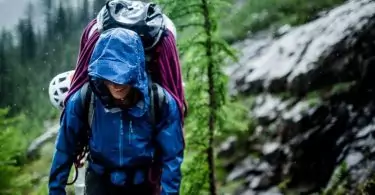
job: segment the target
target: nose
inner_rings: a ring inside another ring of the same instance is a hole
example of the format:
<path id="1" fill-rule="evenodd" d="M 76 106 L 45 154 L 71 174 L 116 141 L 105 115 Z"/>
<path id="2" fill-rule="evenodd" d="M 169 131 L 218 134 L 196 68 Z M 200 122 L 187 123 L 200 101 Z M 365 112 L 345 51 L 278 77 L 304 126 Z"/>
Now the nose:
<path id="1" fill-rule="evenodd" d="M 121 87 L 122 86 L 114 83 L 110 83 L 110 86 L 115 89 L 120 89 Z"/>
<path id="2" fill-rule="evenodd" d="M 121 86 L 119 85 L 113 85 L 113 88 L 116 89 L 121 89 Z"/>

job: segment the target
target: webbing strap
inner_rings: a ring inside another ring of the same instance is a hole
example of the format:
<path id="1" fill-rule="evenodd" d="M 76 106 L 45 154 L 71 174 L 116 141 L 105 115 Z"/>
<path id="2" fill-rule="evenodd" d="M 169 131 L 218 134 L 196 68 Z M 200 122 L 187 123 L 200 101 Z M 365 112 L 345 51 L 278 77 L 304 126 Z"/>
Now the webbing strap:
<path id="1" fill-rule="evenodd" d="M 91 90 L 90 94 L 86 94 L 89 95 L 90 95 L 90 102 L 88 110 L 88 120 L 89 128 L 91 129 L 93 121 L 94 115 L 94 102 L 95 96 L 94 98 L 94 94 Z"/>

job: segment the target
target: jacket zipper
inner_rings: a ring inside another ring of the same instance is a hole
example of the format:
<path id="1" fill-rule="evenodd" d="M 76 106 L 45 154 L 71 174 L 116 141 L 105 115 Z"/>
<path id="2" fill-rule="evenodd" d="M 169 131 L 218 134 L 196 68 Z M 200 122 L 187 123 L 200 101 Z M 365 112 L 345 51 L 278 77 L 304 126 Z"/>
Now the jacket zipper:
<path id="1" fill-rule="evenodd" d="M 132 144 L 132 138 L 133 130 L 132 126 L 132 122 L 130 119 L 129 130 L 129 144 Z"/>
<path id="2" fill-rule="evenodd" d="M 120 166 L 122 166 L 123 155 L 122 152 L 122 148 L 123 142 L 122 144 L 124 132 L 123 128 L 123 124 L 122 113 L 120 115 L 121 120 L 119 121 L 121 121 L 120 124 L 120 129 L 119 144 L 119 148 L 120 162 Z"/>

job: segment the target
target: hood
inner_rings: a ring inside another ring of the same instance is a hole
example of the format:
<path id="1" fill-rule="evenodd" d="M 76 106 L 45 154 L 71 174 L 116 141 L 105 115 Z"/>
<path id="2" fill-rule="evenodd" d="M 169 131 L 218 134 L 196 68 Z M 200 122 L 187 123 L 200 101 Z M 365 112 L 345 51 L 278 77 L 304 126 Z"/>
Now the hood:
<path id="1" fill-rule="evenodd" d="M 136 106 L 127 110 L 131 115 L 139 117 L 143 115 L 147 110 L 149 106 L 148 78 L 145 68 L 145 59 L 143 46 L 140 38 L 136 32 L 122 28 L 113 28 L 102 33 L 99 38 L 91 57 L 88 69 L 88 72 L 91 86 L 93 91 L 101 101 L 106 108 L 112 111 L 117 110 L 113 102 L 115 102 L 104 84 L 104 80 L 107 80 L 117 84 L 127 84 L 140 91 L 143 96 Z"/>

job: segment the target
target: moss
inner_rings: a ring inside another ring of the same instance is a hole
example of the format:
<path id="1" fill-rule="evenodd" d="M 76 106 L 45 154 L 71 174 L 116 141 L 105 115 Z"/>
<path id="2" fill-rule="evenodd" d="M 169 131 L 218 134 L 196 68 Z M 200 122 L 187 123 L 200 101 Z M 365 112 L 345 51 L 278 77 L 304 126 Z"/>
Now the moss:
<path id="1" fill-rule="evenodd" d="M 220 194 L 235 194 L 235 191 L 242 186 L 245 182 L 243 179 L 242 180 L 238 180 L 230 183 L 228 185 L 218 186 L 220 190 Z"/>
<path id="2" fill-rule="evenodd" d="M 287 190 L 287 187 L 291 180 L 290 178 L 286 178 L 286 179 L 282 181 L 282 182 L 278 184 L 278 188 L 282 191 L 283 191 L 283 192 Z"/>
<path id="3" fill-rule="evenodd" d="M 330 180 L 330 182 L 328 186 L 323 190 L 322 195 L 344 195 L 348 193 L 348 189 L 346 187 L 348 180 L 347 181 L 348 171 L 349 171 L 348 168 L 347 164 L 344 162 L 342 163 L 341 163 L 339 167 L 337 167 L 332 176 Z"/>
<path id="4" fill-rule="evenodd" d="M 331 93 L 334 94 L 343 92 L 348 91 L 351 87 L 355 85 L 357 83 L 354 81 L 350 81 L 352 82 L 346 82 L 335 84 L 331 89 Z"/>
<path id="5" fill-rule="evenodd" d="M 358 193 L 360 193 L 362 195 L 372 195 L 374 193 L 375 189 L 375 174 L 373 174 L 372 177 L 371 177 L 366 181 L 358 186 Z"/>
<path id="6" fill-rule="evenodd" d="M 320 102 L 321 104 L 321 98 L 317 97 L 313 98 L 309 98 L 308 97 L 307 102 L 309 106 L 309 107 L 313 107 L 319 104 Z"/>
<path id="7" fill-rule="evenodd" d="M 293 97 L 290 92 L 286 91 L 284 92 L 275 94 L 276 96 L 281 98 L 283 100 L 289 99 Z"/>

